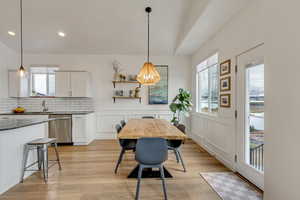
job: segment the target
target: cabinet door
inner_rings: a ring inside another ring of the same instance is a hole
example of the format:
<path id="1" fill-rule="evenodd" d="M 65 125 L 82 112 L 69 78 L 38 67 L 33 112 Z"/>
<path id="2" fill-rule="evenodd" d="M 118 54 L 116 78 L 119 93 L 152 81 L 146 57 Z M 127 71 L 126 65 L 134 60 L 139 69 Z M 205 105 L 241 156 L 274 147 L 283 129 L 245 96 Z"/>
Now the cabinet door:
<path id="1" fill-rule="evenodd" d="M 72 133 L 73 141 L 74 145 L 85 145 L 87 144 L 86 127 L 86 120 L 85 116 L 81 115 L 73 115 L 72 118 Z"/>
<path id="2" fill-rule="evenodd" d="M 70 97 L 72 96 L 71 92 L 70 83 L 70 72 L 61 72 L 57 71 L 55 75 L 55 81 L 56 79 L 55 86 L 55 91 L 56 97 Z"/>
<path id="3" fill-rule="evenodd" d="M 88 72 L 71 72 L 71 83 L 72 93 L 72 97 L 89 97 L 89 76 Z"/>

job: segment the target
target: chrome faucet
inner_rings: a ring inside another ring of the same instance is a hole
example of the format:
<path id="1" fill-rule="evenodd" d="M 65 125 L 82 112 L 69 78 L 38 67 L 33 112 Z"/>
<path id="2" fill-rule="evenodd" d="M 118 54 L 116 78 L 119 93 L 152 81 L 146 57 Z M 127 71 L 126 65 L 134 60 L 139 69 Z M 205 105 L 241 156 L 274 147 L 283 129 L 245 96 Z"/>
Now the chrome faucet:
<path id="1" fill-rule="evenodd" d="M 48 110 L 48 108 L 46 106 L 46 101 L 44 99 L 42 103 L 43 111 L 43 112 L 47 112 Z"/>

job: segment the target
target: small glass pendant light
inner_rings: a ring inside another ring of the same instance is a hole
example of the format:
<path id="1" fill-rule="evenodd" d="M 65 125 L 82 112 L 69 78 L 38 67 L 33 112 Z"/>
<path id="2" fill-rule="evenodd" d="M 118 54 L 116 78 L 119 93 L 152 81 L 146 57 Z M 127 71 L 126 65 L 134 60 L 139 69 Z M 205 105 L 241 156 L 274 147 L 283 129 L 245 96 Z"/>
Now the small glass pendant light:
<path id="1" fill-rule="evenodd" d="M 20 77 L 24 77 L 26 75 L 26 71 L 24 67 L 23 66 L 23 9 L 22 0 L 20 0 L 20 52 L 21 64 L 19 70 L 18 69 L 19 75 Z"/>
<path id="2" fill-rule="evenodd" d="M 148 47 L 147 62 L 145 62 L 137 77 L 138 82 L 142 84 L 143 85 L 153 85 L 160 81 L 160 75 L 153 64 L 149 61 L 150 52 L 149 48 L 150 44 L 150 25 L 149 20 L 151 11 L 152 11 L 151 7 L 148 7 L 144 10 L 147 12 L 148 18 Z"/>

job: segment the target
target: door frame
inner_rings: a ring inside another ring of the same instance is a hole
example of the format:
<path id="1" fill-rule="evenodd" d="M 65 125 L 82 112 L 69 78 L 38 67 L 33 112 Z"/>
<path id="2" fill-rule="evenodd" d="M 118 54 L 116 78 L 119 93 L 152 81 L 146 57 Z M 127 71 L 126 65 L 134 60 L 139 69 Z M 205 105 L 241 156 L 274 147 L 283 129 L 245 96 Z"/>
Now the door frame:
<path id="1" fill-rule="evenodd" d="M 249 53 L 253 53 L 254 50 L 259 49 L 263 53 L 263 47 L 264 43 L 255 46 L 239 54 L 235 58 L 236 63 L 235 76 L 235 113 L 236 111 L 235 118 L 235 131 L 236 139 L 235 143 L 236 148 L 235 153 L 236 151 L 235 162 L 235 170 L 247 179 L 258 187 L 263 190 L 264 188 L 264 173 L 257 170 L 251 166 L 245 163 L 245 145 L 246 139 L 245 141 L 246 120 L 245 116 L 246 112 L 245 101 L 246 103 L 246 69 L 264 63 L 263 54 L 259 56 L 255 59 L 249 59 L 252 61 L 242 66 L 239 65 L 239 61 L 240 57 L 245 55 Z M 239 91 L 242 86 L 243 90 Z M 242 134 L 240 130 L 244 130 Z M 239 96 L 240 92 L 243 95 Z M 241 120 L 244 123 L 240 124 Z M 242 78 L 240 74 L 242 71 Z M 238 102 L 244 102 L 242 104 Z"/>

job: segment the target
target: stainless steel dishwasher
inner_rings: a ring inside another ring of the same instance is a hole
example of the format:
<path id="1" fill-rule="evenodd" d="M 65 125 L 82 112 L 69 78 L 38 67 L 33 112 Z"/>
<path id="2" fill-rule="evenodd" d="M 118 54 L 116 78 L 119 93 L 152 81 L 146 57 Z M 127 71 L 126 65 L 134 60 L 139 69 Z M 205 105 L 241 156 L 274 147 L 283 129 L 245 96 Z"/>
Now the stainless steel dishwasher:
<path id="1" fill-rule="evenodd" d="M 56 138 L 58 143 L 61 144 L 72 144 L 72 115 L 65 115 L 58 114 L 54 115 L 49 115 L 49 118 L 70 118 L 68 119 L 60 119 L 52 121 L 49 122 L 49 137 L 52 138 Z"/>

